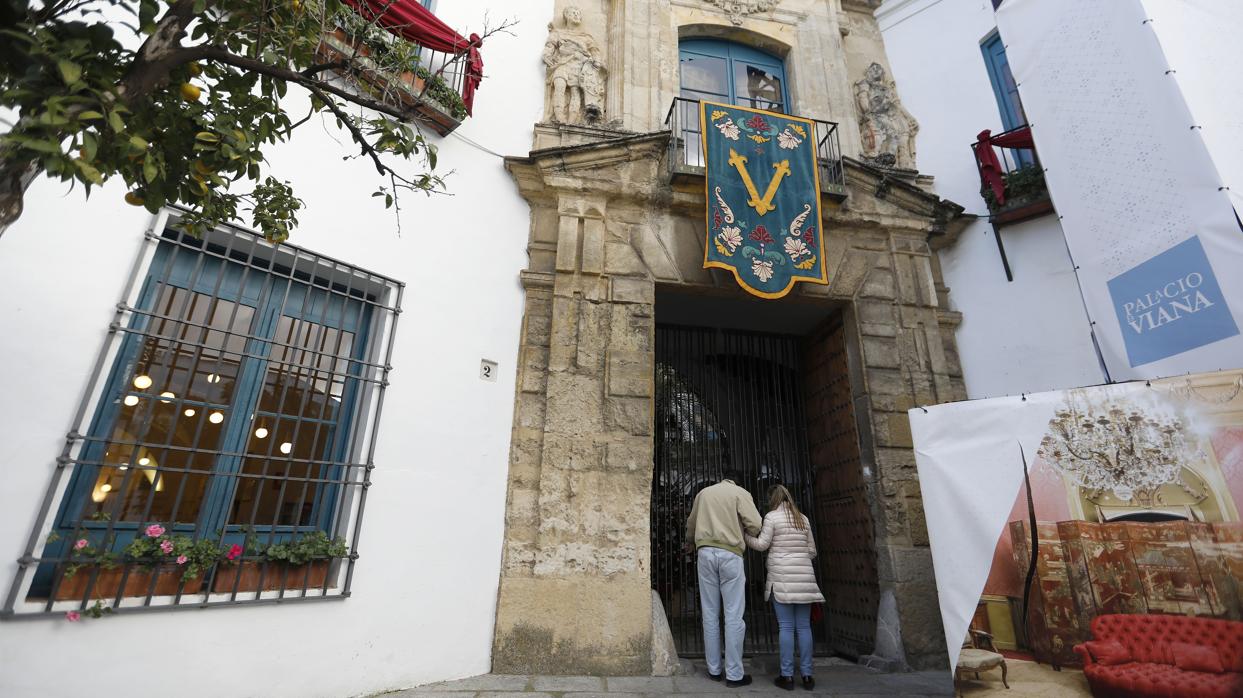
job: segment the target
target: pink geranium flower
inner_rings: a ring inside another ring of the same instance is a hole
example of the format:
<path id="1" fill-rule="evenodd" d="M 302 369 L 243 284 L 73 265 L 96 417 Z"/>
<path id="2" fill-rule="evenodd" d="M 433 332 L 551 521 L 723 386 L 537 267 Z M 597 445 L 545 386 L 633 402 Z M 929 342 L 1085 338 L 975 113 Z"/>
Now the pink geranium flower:
<path id="1" fill-rule="evenodd" d="M 166 530 L 165 528 L 158 524 L 150 524 L 145 530 L 145 534 L 149 537 L 156 538 L 164 534 Z"/>
<path id="2" fill-rule="evenodd" d="M 81 618 L 81 614 L 77 611 L 68 611 L 65 615 L 66 620 L 70 622 L 78 622 Z"/>
<path id="3" fill-rule="evenodd" d="M 85 539 L 80 539 L 75 542 L 74 547 L 75 550 L 80 550 L 88 546 L 89 542 Z"/>
<path id="4" fill-rule="evenodd" d="M 184 565 L 188 560 L 187 555 L 181 555 L 176 558 L 176 564 L 180 565 Z"/>
<path id="5" fill-rule="evenodd" d="M 226 554 L 226 559 L 231 561 L 236 559 L 242 555 L 243 550 L 242 546 L 234 543 Z"/>
<path id="6" fill-rule="evenodd" d="M 170 554 L 173 550 L 174 546 L 171 540 L 166 539 L 160 543 L 160 547 L 161 551 L 165 554 Z"/>

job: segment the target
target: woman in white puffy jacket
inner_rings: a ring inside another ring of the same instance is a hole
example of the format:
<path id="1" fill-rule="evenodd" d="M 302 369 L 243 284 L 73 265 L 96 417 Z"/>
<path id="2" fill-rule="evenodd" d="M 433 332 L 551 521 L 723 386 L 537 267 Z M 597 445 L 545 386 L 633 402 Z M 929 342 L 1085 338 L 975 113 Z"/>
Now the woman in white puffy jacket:
<path id="1" fill-rule="evenodd" d="M 783 485 L 775 485 L 769 491 L 769 511 L 764 518 L 761 531 L 757 537 L 745 536 L 748 547 L 760 551 L 768 550 L 765 598 L 772 598 L 779 624 L 781 674 L 773 683 L 786 690 L 794 690 L 794 650 L 796 634 L 803 687 L 808 690 L 814 689 L 812 666 L 813 641 L 810 623 L 811 605 L 825 601 L 816 582 L 813 561 L 817 552 L 809 520 L 801 513 L 788 490 Z"/>

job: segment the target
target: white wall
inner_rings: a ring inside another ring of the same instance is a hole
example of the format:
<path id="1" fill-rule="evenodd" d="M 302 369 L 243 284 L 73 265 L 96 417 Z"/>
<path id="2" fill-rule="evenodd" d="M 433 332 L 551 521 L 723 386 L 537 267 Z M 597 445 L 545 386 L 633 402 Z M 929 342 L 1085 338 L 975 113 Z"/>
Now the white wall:
<path id="1" fill-rule="evenodd" d="M 888 0 L 876 12 L 895 81 L 904 104 L 920 123 L 916 156 L 921 172 L 935 176 L 935 192 L 982 217 L 965 230 L 956 245 L 940 253 L 952 308 L 964 314 L 957 340 L 969 398 L 996 396 L 1100 383 L 1103 379 L 1062 233 L 1054 214 L 1001 229 L 1015 281 L 1007 282 L 980 190 L 980 182 L 969 145 L 986 128 L 996 133 L 1004 129 L 979 44 L 996 28 L 990 0 Z"/>
<path id="2" fill-rule="evenodd" d="M 500 159 L 451 136 L 440 140 L 441 169 L 454 169 L 448 197 L 404 196 L 403 235 L 399 236 L 391 213 L 369 196 L 378 179 L 366 160 L 340 160 L 350 149 L 348 136 L 327 122 L 299 130 L 293 143 L 270 156 L 273 174 L 290 179 L 307 206 L 290 242 L 407 283 L 365 517 L 351 598 L 346 601 L 124 615 L 70 623 L 55 618 L 0 623 L 0 696 L 352 696 L 483 673 L 490 669 L 490 646 L 502 540 L 505 491 L 522 295 L 517 272 L 524 267 L 529 215 Z M 123 186 L 107 185 L 85 202 L 80 191 L 41 178 L 29 190 L 26 213 L 0 237 L 0 462 L 5 478 L 0 500 L 0 589 L 7 591 L 65 436 L 151 216 L 122 202 Z M 552 0 L 442 3 L 441 17 L 460 31 L 480 31 L 488 4 L 492 21 L 520 16 L 513 36 L 494 36 L 483 46 L 486 78 L 477 96 L 475 114 L 457 132 L 502 154 L 525 154 L 542 105 L 543 73 L 540 57 Z M 500 362 L 499 380 L 493 384 L 477 378 L 481 357 Z"/>

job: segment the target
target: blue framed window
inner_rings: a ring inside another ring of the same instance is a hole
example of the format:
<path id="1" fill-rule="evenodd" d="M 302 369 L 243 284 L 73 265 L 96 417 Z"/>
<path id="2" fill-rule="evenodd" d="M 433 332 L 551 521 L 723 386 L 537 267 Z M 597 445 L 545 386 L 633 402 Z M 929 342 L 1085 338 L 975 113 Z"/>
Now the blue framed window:
<path id="1" fill-rule="evenodd" d="M 1027 122 L 1016 83 L 1011 72 L 1000 35 L 994 31 L 981 43 L 981 48 L 1000 113 L 1003 129 L 1007 131 L 1024 126 Z M 1023 167 L 1034 163 L 1033 155 L 1030 150 L 1016 149 L 1011 151 L 1015 167 Z"/>
<path id="2" fill-rule="evenodd" d="M 994 31 L 981 45 L 986 66 L 998 105 L 1004 130 L 1008 130 L 1025 125 L 1026 120 L 1016 84 L 1011 72 L 1000 35 Z"/>
<path id="3" fill-rule="evenodd" d="M 49 527 L 52 533 L 38 558 L 29 598 L 51 598 L 75 561 L 74 542 L 86 540 L 93 555 L 108 551 L 124 564 L 126 546 L 154 525 L 190 540 L 210 540 L 223 552 L 237 544 L 249 555 L 274 544 L 298 542 L 316 534 L 335 539 L 357 525 L 362 490 L 368 485 L 380 391 L 386 382 L 392 331 L 400 299 L 400 283 L 288 245 L 273 246 L 251 233 L 216 231 L 198 239 L 168 226 L 155 242 L 145 274 L 139 276 L 133 307 L 118 306 L 126 320 L 116 324 L 113 356 L 94 409 L 61 458 L 69 479 Z M 326 597 L 334 582 L 316 581 L 309 590 Z M 139 595 L 116 589 L 117 598 Z"/>
<path id="4" fill-rule="evenodd" d="M 780 112 L 787 112 L 788 94 L 783 61 L 775 56 L 747 46 L 727 41 L 707 39 L 690 39 L 679 42 L 681 96 L 692 100 L 708 100 Z"/>

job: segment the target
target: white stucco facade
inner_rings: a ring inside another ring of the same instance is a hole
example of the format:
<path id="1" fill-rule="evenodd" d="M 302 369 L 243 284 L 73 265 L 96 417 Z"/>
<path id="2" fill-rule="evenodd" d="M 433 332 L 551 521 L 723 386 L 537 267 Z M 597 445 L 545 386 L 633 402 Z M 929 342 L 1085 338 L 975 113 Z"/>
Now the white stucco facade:
<path id="1" fill-rule="evenodd" d="M 552 0 L 440 3 L 439 17 L 460 30 L 481 32 L 487 10 L 493 24 L 512 16 L 521 20 L 512 33 L 490 37 L 483 50 L 487 74 L 475 101 L 475 114 L 449 137 L 428 136 L 439 145 L 440 172 L 449 171 L 447 196 L 404 195 L 400 236 L 393 213 L 369 195 L 380 182 L 366 159 L 341 160 L 356 150 L 328 118 L 299 130 L 291 143 L 269 154 L 271 174 L 290 181 L 306 205 L 290 243 L 406 283 L 361 537 L 350 598 L 342 601 L 129 614 L 71 623 L 47 617 L 0 622 L 0 696 L 76 696 L 97 693 L 106 685 L 132 696 L 351 696 L 484 673 L 489 669 L 503 531 L 516 356 L 524 298 L 517 274 L 524 266 L 530 214 L 499 158 L 458 136 L 501 154 L 526 154 L 543 104 L 541 53 Z M 0 492 L 0 586 L 7 592 L 58 456 L 153 216 L 123 202 L 124 187 L 115 183 L 95 191 L 89 201 L 60 183 L 39 179 L 29 188 L 24 216 L 0 237 L 0 386 L 0 462 L 6 477 Z M 480 359 L 497 361 L 498 381 L 480 380 Z"/>
<path id="2" fill-rule="evenodd" d="M 1106 380 L 1093 345 L 1091 331 L 1057 215 L 1051 214 L 1002 228 L 1001 234 L 1015 280 L 1007 281 L 980 188 L 980 179 L 969 147 L 981 130 L 1003 131 L 999 110 L 981 50 L 981 43 L 996 30 L 992 3 L 927 0 L 888 0 L 876 12 L 894 77 L 906 107 L 919 121 L 918 170 L 935 178 L 935 191 L 981 217 L 966 229 L 954 246 L 941 252 L 942 266 L 952 308 L 964 314 L 956 336 L 967 390 L 971 399 L 1102 383 Z"/>

